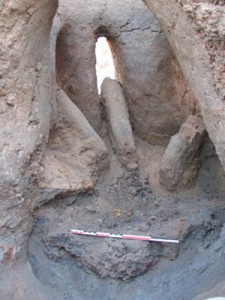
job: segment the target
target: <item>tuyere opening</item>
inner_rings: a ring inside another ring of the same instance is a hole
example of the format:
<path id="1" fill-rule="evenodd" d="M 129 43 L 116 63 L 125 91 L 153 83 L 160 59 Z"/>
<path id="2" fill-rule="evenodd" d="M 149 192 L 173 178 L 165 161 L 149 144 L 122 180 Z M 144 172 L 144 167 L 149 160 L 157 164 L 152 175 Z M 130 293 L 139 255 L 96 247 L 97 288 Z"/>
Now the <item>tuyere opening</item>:
<path id="1" fill-rule="evenodd" d="M 113 60 L 113 56 L 106 38 L 104 37 L 99 37 L 97 40 L 96 44 L 96 48 L 95 52 L 96 56 L 96 72 L 97 80 L 98 92 L 100 95 L 101 91 L 101 85 L 104 79 L 107 77 L 114 79 L 116 78 L 116 74 L 115 67 Z"/>

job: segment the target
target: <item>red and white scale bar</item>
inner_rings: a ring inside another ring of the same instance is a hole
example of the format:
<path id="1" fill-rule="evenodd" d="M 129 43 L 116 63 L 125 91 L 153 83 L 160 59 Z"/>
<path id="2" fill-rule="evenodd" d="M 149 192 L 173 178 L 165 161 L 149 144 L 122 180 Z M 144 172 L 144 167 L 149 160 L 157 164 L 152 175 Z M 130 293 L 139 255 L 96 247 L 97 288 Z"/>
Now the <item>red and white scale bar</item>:
<path id="1" fill-rule="evenodd" d="M 175 244 L 179 243 L 179 240 L 167 239 L 159 238 L 155 238 L 148 236 L 130 235 L 124 235 L 113 234 L 102 232 L 92 232 L 81 230 L 72 229 L 71 232 L 72 234 L 81 235 L 92 236 L 108 238 L 114 238 L 132 240 L 149 241 L 154 242 L 171 243 L 175 243 Z"/>

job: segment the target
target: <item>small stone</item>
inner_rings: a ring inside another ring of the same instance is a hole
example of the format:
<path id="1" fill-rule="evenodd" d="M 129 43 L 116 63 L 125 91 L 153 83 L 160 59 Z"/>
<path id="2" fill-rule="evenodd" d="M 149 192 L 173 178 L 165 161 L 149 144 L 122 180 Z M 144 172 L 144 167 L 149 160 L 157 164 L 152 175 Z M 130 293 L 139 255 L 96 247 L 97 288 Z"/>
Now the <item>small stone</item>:
<path id="1" fill-rule="evenodd" d="M 134 213 L 133 210 L 129 210 L 127 211 L 127 215 L 130 219 L 132 217 Z"/>
<path id="2" fill-rule="evenodd" d="M 158 202 L 154 201 L 154 205 L 156 208 L 160 207 L 160 204 Z"/>
<path id="3" fill-rule="evenodd" d="M 121 210 L 119 208 L 115 208 L 117 209 L 114 209 L 114 216 L 118 218 L 119 217 L 121 216 Z"/>
<path id="4" fill-rule="evenodd" d="M 127 169 L 130 170 L 134 170 L 138 169 L 138 164 L 136 163 L 131 163 L 127 164 Z"/>
<path id="5" fill-rule="evenodd" d="M 134 197 L 137 193 L 137 192 L 136 188 L 132 186 L 132 188 L 131 186 L 128 190 L 129 194 L 133 195 Z"/>

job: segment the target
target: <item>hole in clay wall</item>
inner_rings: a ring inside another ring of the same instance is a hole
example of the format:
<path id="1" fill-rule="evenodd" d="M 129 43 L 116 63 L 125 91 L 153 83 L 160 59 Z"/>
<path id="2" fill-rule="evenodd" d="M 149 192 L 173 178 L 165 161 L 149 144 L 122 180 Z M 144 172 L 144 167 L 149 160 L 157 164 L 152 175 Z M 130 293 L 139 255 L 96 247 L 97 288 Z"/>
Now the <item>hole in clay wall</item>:
<path id="1" fill-rule="evenodd" d="M 99 37 L 97 40 L 96 44 L 96 48 L 95 52 L 96 56 L 96 72 L 97 80 L 98 92 L 100 95 L 101 91 L 101 85 L 103 81 L 106 77 L 108 77 L 115 80 L 116 76 L 115 65 L 114 65 L 112 53 L 110 49 L 109 45 L 107 41 L 107 38 L 103 37 Z"/>

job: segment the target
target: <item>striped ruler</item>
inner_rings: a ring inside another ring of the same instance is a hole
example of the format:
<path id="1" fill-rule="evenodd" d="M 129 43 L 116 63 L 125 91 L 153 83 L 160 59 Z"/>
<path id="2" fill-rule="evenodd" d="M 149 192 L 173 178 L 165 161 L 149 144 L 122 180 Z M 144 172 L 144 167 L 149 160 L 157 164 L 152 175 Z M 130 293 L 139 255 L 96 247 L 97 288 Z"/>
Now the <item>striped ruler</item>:
<path id="1" fill-rule="evenodd" d="M 179 240 L 167 239 L 160 238 L 156 238 L 149 236 L 130 235 L 121 234 L 123 235 L 121 235 L 108 233 L 102 232 L 91 232 L 82 230 L 72 229 L 71 232 L 72 234 L 81 235 L 91 236 L 107 238 L 114 238 L 132 240 L 147 241 L 154 242 L 171 243 L 175 243 L 175 244 L 179 243 Z"/>

